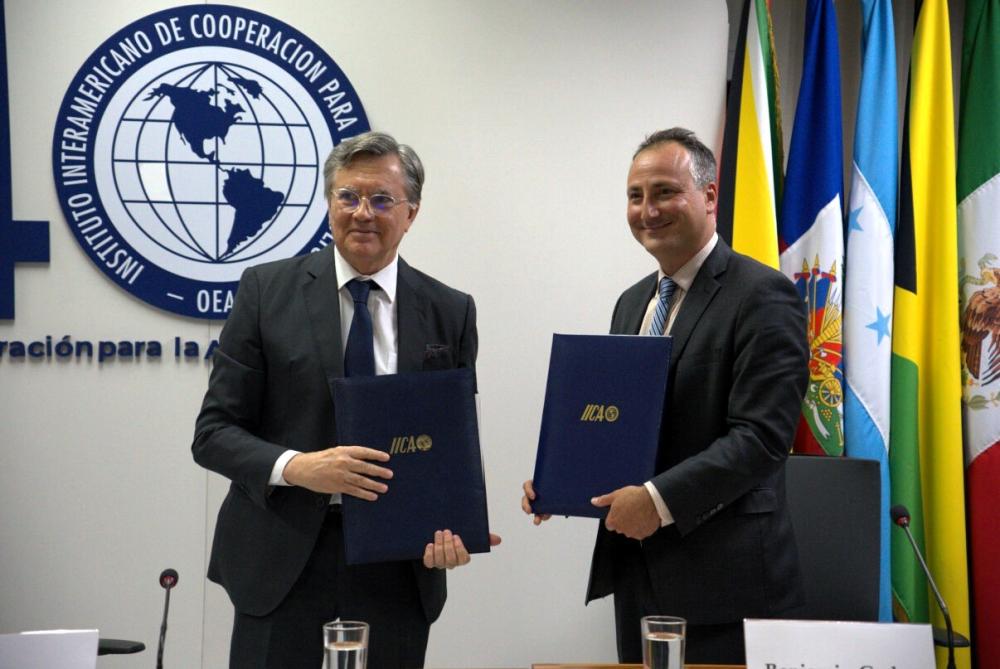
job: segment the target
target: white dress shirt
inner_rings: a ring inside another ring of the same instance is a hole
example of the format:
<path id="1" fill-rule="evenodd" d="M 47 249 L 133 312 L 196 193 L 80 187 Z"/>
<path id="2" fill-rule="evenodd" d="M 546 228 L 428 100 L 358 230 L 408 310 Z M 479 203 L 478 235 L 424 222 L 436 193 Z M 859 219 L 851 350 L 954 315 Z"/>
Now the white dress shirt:
<path id="1" fill-rule="evenodd" d="M 664 335 L 669 335 L 684 298 L 690 289 L 697 274 L 706 259 L 718 242 L 718 236 L 715 232 L 710 240 L 686 263 L 670 277 L 676 285 L 670 301 L 668 316 L 664 328 Z M 661 495 L 651 481 L 647 481 L 644 485 L 651 496 L 661 521 L 661 527 L 672 524 L 674 520 Z M 659 300 L 659 291 L 655 290 L 646 311 L 639 332 L 641 334 L 648 334 L 651 326 L 655 310 Z M 659 269 L 657 276 L 657 286 L 666 275 Z"/>
<path id="2" fill-rule="evenodd" d="M 363 275 L 346 261 L 335 246 L 334 260 L 338 284 L 342 356 L 345 352 L 350 329 L 354 314 L 354 302 L 346 283 L 354 279 L 373 280 L 381 289 L 370 291 L 367 302 L 372 319 L 375 368 L 375 375 L 393 374 L 398 371 L 398 333 L 396 301 L 398 265 L 398 255 L 385 267 L 372 275 Z M 281 475 L 289 460 L 301 452 L 290 448 L 278 458 L 273 466 L 269 482 L 272 485 L 289 485 Z M 331 504 L 341 503 L 341 496 L 336 492 L 331 499 Z"/>

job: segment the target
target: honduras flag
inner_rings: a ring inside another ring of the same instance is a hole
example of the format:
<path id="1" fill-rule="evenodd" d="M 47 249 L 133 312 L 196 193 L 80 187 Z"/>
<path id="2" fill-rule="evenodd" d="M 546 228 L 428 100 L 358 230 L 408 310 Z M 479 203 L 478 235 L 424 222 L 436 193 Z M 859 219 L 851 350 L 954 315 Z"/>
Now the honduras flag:
<path id="1" fill-rule="evenodd" d="M 897 88 L 893 18 L 891 0 L 862 0 L 863 15 L 862 64 L 847 222 L 847 263 L 849 274 L 846 279 L 844 322 L 846 386 L 844 414 L 847 456 L 879 460 L 881 469 L 881 539 L 879 620 L 892 621 L 888 515 L 889 495 L 888 439 L 889 434 L 891 342 L 894 273 L 893 256 L 897 195 Z"/>
<path id="2" fill-rule="evenodd" d="M 811 352 L 809 382 L 793 450 L 799 452 L 842 456 L 844 445 L 843 422 L 842 317 L 843 273 L 843 174 L 839 54 L 836 18 L 832 0 L 809 0 L 806 15 L 803 73 L 794 123 L 779 224 L 780 265 L 782 270 L 796 285 L 809 311 L 808 332 Z"/>

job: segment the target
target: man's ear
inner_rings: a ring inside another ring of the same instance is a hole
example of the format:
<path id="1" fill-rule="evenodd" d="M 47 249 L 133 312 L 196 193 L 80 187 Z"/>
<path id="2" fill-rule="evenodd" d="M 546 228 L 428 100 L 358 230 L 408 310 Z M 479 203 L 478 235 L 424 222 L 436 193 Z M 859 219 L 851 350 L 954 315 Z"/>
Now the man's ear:
<path id="1" fill-rule="evenodd" d="M 710 182 L 704 189 L 706 204 L 706 212 L 709 214 L 715 214 L 718 206 L 718 188 L 716 182 Z"/>

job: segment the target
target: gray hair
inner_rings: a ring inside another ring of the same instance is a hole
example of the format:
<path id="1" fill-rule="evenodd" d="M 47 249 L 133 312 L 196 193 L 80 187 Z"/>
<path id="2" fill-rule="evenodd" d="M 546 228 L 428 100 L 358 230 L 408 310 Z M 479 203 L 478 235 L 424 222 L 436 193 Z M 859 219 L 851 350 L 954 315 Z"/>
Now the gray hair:
<path id="1" fill-rule="evenodd" d="M 398 143 L 392 136 L 385 133 L 370 131 L 345 140 L 333 148 L 325 162 L 323 170 L 325 196 L 329 200 L 336 171 L 347 166 L 360 155 L 378 156 L 389 155 L 397 155 L 404 171 L 406 197 L 412 204 L 419 204 L 424 178 L 424 170 L 420 158 L 410 146 Z"/>
<path id="2" fill-rule="evenodd" d="M 633 155 L 633 159 L 644 150 L 663 143 L 674 142 L 686 149 L 691 159 L 691 175 L 697 188 L 702 189 L 715 180 L 717 173 L 716 161 L 712 152 L 707 146 L 698 139 L 693 131 L 679 127 L 657 131 L 647 137 L 639 146 Z"/>

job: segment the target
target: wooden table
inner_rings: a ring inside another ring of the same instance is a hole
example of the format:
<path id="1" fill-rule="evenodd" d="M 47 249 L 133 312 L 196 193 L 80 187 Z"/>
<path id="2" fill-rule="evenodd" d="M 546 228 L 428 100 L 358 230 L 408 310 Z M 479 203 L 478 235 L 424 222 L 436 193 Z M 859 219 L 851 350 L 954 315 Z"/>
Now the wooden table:
<path id="1" fill-rule="evenodd" d="M 544 664 L 540 663 L 531 665 L 531 669 L 643 669 L 642 664 L 581 664 L 577 663 L 563 664 Z M 684 664 L 685 669 L 746 669 L 746 664 Z"/>

